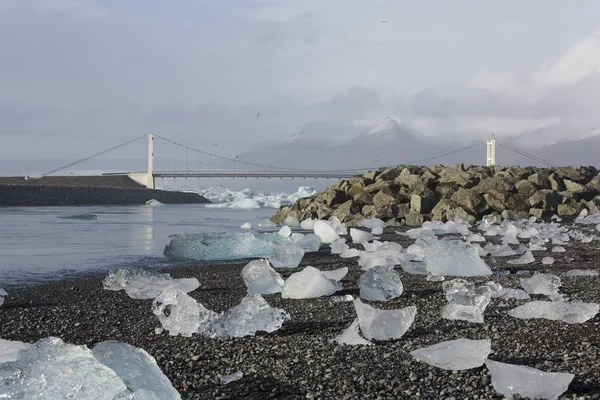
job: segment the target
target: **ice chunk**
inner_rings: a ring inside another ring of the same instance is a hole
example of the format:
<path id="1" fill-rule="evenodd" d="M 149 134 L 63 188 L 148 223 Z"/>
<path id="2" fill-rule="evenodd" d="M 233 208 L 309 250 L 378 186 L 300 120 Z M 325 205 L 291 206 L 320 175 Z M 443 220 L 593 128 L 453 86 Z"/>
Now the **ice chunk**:
<path id="1" fill-rule="evenodd" d="M 265 230 L 275 229 L 277 226 L 277 224 L 270 219 L 268 218 L 263 218 L 265 219 L 261 219 L 258 224 L 258 227 Z"/>
<path id="2" fill-rule="evenodd" d="M 266 259 L 260 259 L 249 262 L 242 270 L 242 276 L 249 294 L 271 294 L 281 292 L 284 282 L 283 277 L 274 270 Z"/>
<path id="3" fill-rule="evenodd" d="M 442 284 L 443 291 L 448 302 L 448 304 L 442 307 L 441 314 L 442 318 L 454 320 L 462 320 L 475 323 L 484 323 L 483 315 L 486 308 L 490 301 L 491 295 L 491 288 L 486 285 L 479 286 L 462 279 L 453 279 Z"/>
<path id="4" fill-rule="evenodd" d="M 285 225 L 279 230 L 278 234 L 286 238 L 290 237 L 290 236 L 292 233 L 291 229 L 289 226 Z"/>
<path id="5" fill-rule="evenodd" d="M 378 266 L 370 269 L 361 275 L 360 280 L 360 296 L 362 299 L 374 301 L 388 301 L 401 295 L 403 291 L 403 286 L 398 273 L 393 268 Z"/>
<path id="6" fill-rule="evenodd" d="M 320 239 L 322 243 L 329 244 L 339 239 L 338 235 L 332 227 L 327 222 L 319 220 L 314 223 L 314 232 Z"/>
<path id="7" fill-rule="evenodd" d="M 568 271 L 563 275 L 566 276 L 570 277 L 579 276 L 597 276 L 599 275 L 598 271 L 592 270 L 573 269 Z"/>
<path id="8" fill-rule="evenodd" d="M 445 280 L 445 277 L 443 276 L 436 275 L 430 272 L 427 272 L 427 275 L 426 280 L 429 281 L 436 282 L 440 282 Z"/>
<path id="9" fill-rule="evenodd" d="M 151 199 L 147 201 L 146 202 L 145 204 L 153 207 L 157 206 L 161 206 L 164 205 L 163 203 L 155 199 Z"/>
<path id="10" fill-rule="evenodd" d="M 171 336 L 181 335 L 189 337 L 193 334 L 198 332 L 203 333 L 213 332 L 211 324 L 219 317 L 216 313 L 207 309 L 201 304 L 181 290 L 174 289 L 164 290 L 162 294 L 154 300 L 152 307 L 153 313 L 158 317 L 163 329 L 168 331 Z"/>
<path id="11" fill-rule="evenodd" d="M 511 248 L 511 247 L 506 244 L 504 244 L 498 247 L 493 247 L 495 246 L 491 244 L 487 246 L 486 245 L 486 249 L 492 253 L 490 254 L 494 257 L 499 257 L 512 256 L 517 254 L 517 252 Z"/>
<path id="12" fill-rule="evenodd" d="M 352 239 L 353 243 L 360 243 L 372 241 L 374 237 L 371 233 L 363 231 L 358 229 L 352 228 L 350 228 L 350 235 Z"/>
<path id="13" fill-rule="evenodd" d="M 374 344 L 360 336 L 359 331 L 359 321 L 357 317 L 346 330 L 331 340 L 341 344 L 352 345 L 372 345 Z"/>
<path id="14" fill-rule="evenodd" d="M 239 227 L 242 229 L 252 229 L 252 224 L 247 222 L 245 223 L 244 223 Z"/>
<path id="15" fill-rule="evenodd" d="M 485 363 L 492 376 L 492 385 L 497 392 L 509 397 L 514 394 L 527 398 L 556 399 L 567 390 L 569 385 L 574 378 L 574 374 L 564 373 L 549 373 L 530 367 L 503 363 L 487 359 Z"/>
<path id="16" fill-rule="evenodd" d="M 346 239 L 342 238 L 331 243 L 331 246 L 330 244 L 332 254 L 341 254 L 350 249 L 350 248 L 346 243 Z"/>
<path id="17" fill-rule="evenodd" d="M 342 258 L 346 258 L 359 257 L 362 252 L 361 251 L 357 249 L 349 248 L 349 249 L 341 253 L 340 256 Z"/>
<path id="18" fill-rule="evenodd" d="M 348 232 L 347 228 L 336 216 L 332 216 L 331 219 L 331 225 L 335 232 L 339 235 L 346 235 Z"/>
<path id="19" fill-rule="evenodd" d="M 552 248 L 552 252 L 555 253 L 565 252 L 566 251 L 564 247 L 560 246 L 556 246 Z"/>
<path id="20" fill-rule="evenodd" d="M 354 305 L 359 321 L 361 331 L 368 340 L 381 340 L 398 339 L 403 336 L 413 323 L 418 309 L 414 306 L 410 306 L 402 309 L 388 310 L 381 310 L 364 303 L 358 298 L 354 300 Z"/>
<path id="21" fill-rule="evenodd" d="M 196 278 L 192 278 L 172 279 L 169 274 L 146 271 L 139 269 L 119 268 L 117 269 L 110 269 L 108 275 L 103 281 L 104 289 L 116 291 L 123 289 L 132 299 L 153 299 L 161 294 L 164 290 L 173 289 L 178 289 L 187 292 L 192 292 L 201 286 Z"/>
<path id="22" fill-rule="evenodd" d="M 275 246 L 279 243 L 286 242 L 290 243 L 289 240 L 275 233 L 264 233 L 254 234 L 250 232 L 237 232 L 233 233 L 174 234 L 170 236 L 171 242 L 165 247 L 164 255 L 171 258 L 178 259 L 203 260 L 230 260 L 248 258 L 266 258 L 270 256 Z"/>
<path id="23" fill-rule="evenodd" d="M 352 295 L 348 294 L 347 295 L 339 296 L 331 296 L 330 299 L 334 302 L 338 303 L 339 302 L 346 302 L 353 301 L 354 299 Z"/>
<path id="24" fill-rule="evenodd" d="M 243 373 L 240 371 L 238 371 L 234 373 L 229 375 L 218 375 L 221 384 L 225 385 L 243 378 Z"/>
<path id="25" fill-rule="evenodd" d="M 575 301 L 570 302 L 564 301 L 531 301 L 508 311 L 508 315 L 517 318 L 525 319 L 538 318 L 542 318 L 552 320 L 560 320 L 567 323 L 582 323 L 594 317 L 599 312 L 599 305 L 594 303 L 586 303 Z"/>
<path id="26" fill-rule="evenodd" d="M 486 242 L 486 241 L 485 237 L 478 233 L 474 234 L 470 234 L 470 235 L 466 237 L 466 241 L 469 242 L 473 242 L 477 243 Z"/>
<path id="27" fill-rule="evenodd" d="M 216 328 L 217 336 L 227 336 L 236 337 L 253 336 L 258 331 L 272 332 L 280 329 L 282 325 L 285 321 L 290 319 L 290 315 L 286 311 L 270 306 L 266 300 L 261 296 L 257 294 L 248 294 L 241 302 L 241 303 L 225 312 L 219 319 L 218 323 L 219 327 Z"/>
<path id="28" fill-rule="evenodd" d="M 480 258 L 478 250 L 478 246 L 456 240 L 438 240 L 434 237 L 425 240 L 419 239 L 407 249 L 407 252 L 421 256 L 427 270 L 436 275 L 445 276 L 469 276 L 492 275 L 491 268 Z M 422 261 L 417 258 L 416 261 Z"/>
<path id="29" fill-rule="evenodd" d="M 386 227 L 386 223 L 380 219 L 374 218 L 367 218 L 362 220 L 361 225 L 364 227 L 369 229 L 382 228 Z"/>
<path id="30" fill-rule="evenodd" d="M 281 294 L 282 298 L 292 298 L 296 299 L 307 298 L 314 298 L 324 296 L 329 296 L 341 289 L 341 285 L 334 280 L 328 279 L 326 275 L 319 270 L 311 266 L 307 266 L 301 271 L 290 275 L 285 282 Z"/>
<path id="31" fill-rule="evenodd" d="M 512 244 L 519 245 L 520 243 L 515 234 L 508 234 L 502 238 L 502 243 L 507 245 Z"/>
<path id="32" fill-rule="evenodd" d="M 299 221 L 295 218 L 290 216 L 288 216 L 283 220 L 282 224 L 286 226 L 293 227 L 299 227 L 300 225 Z"/>
<path id="33" fill-rule="evenodd" d="M 383 233 L 383 228 L 381 227 L 371 228 L 371 234 L 376 235 L 384 234 Z"/>
<path id="34" fill-rule="evenodd" d="M 4 298 L 9 294 L 6 291 L 6 290 L 0 288 L 0 305 L 1 307 L 4 302 Z"/>
<path id="35" fill-rule="evenodd" d="M 509 264 L 517 264 L 515 265 L 529 264 L 535 262 L 535 259 L 530 249 L 528 249 L 522 256 L 517 259 L 511 260 L 508 261 Z"/>
<path id="36" fill-rule="evenodd" d="M 554 263 L 555 261 L 553 257 L 544 257 L 541 262 L 545 265 L 550 265 Z"/>
<path id="37" fill-rule="evenodd" d="M 136 399 L 161 400 L 181 399 L 179 394 L 168 379 L 159 368 L 154 358 L 144 350 L 115 340 L 100 342 L 92 349 L 93 356 L 101 363 L 115 371 Z"/>
<path id="38" fill-rule="evenodd" d="M 558 294 L 558 291 L 561 286 L 561 281 L 559 277 L 551 274 L 547 274 L 535 273 L 532 277 L 528 278 L 520 278 L 521 285 L 525 291 L 531 294 L 540 294 L 550 296 L 554 296 Z"/>
<path id="39" fill-rule="evenodd" d="M 307 219 L 300 222 L 300 227 L 305 230 L 313 230 L 316 222 L 316 220 L 312 219 Z"/>
<path id="40" fill-rule="evenodd" d="M 19 352 L 18 360 L 0 364 L 0 398 L 15 399 L 92 399 L 107 400 L 131 398 L 131 393 L 116 372 L 96 359 L 87 347 L 66 344 L 59 338 L 50 337 L 41 340 L 30 347 Z"/>
<path id="41" fill-rule="evenodd" d="M 321 271 L 328 279 L 340 282 L 347 274 L 348 272 L 348 267 L 343 267 L 341 268 L 329 271 Z"/>
<path id="42" fill-rule="evenodd" d="M 491 340 L 487 339 L 481 340 L 471 340 L 464 338 L 442 342 L 431 346 L 412 351 L 410 354 L 414 357 L 430 365 L 446 370 L 465 370 L 479 367 L 484 364 L 485 360 L 491 351 Z"/>
<path id="43" fill-rule="evenodd" d="M 32 345 L 28 343 L 20 342 L 22 341 L 12 341 L 8 340 L 0 339 L 0 364 L 11 361 L 16 361 L 19 355 L 19 351 L 29 349 Z"/>
<path id="44" fill-rule="evenodd" d="M 291 243 L 279 243 L 273 249 L 271 254 L 268 259 L 275 268 L 295 268 L 299 265 L 303 258 L 305 253 L 304 249 L 301 248 Z"/>
<path id="45" fill-rule="evenodd" d="M 489 287 L 490 287 L 491 291 L 491 298 L 509 299 L 513 298 L 519 300 L 529 299 L 530 297 L 528 293 L 524 291 L 519 289 L 505 288 L 497 282 L 489 281 L 484 284 Z"/>
<path id="46" fill-rule="evenodd" d="M 312 233 L 306 234 L 296 233 L 292 233 L 289 239 L 299 247 L 305 250 L 305 252 L 314 252 L 319 250 L 321 242 L 319 237 Z"/>

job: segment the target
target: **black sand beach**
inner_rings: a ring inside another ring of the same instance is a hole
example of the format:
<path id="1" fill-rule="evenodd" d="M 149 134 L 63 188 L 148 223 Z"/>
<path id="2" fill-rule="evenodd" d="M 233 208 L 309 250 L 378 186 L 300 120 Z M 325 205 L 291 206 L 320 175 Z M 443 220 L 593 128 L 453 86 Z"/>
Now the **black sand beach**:
<path id="1" fill-rule="evenodd" d="M 439 318 L 439 308 L 446 303 L 439 282 L 427 282 L 424 276 L 407 275 L 398 267 L 404 287 L 403 296 L 386 303 L 371 302 L 375 307 L 392 309 L 415 305 L 418 311 L 414 324 L 400 340 L 379 342 L 374 346 L 342 346 L 329 342 L 356 318 L 352 303 L 335 303 L 329 298 L 297 300 L 282 299 L 279 294 L 263 296 L 272 305 L 286 310 L 293 316 L 279 331 L 245 338 L 210 339 L 197 335 L 187 338 L 154 333 L 159 324 L 151 310 L 151 300 L 131 300 L 124 291 L 114 292 L 102 290 L 102 276 L 15 289 L 11 289 L 0 311 L 0 338 L 33 342 L 46 336 L 57 336 L 70 343 L 92 345 L 102 340 L 117 339 L 144 349 L 154 356 L 162 370 L 185 399 L 381 399 L 404 398 L 435 399 L 502 399 L 492 388 L 489 371 L 484 367 L 463 371 L 445 371 L 413 359 L 408 352 L 443 341 L 461 338 L 492 340 L 490 359 L 537 368 L 549 372 L 568 372 L 576 375 L 568 390 L 561 398 L 600 399 L 600 316 L 581 324 L 568 324 L 556 321 L 514 319 L 505 312 L 525 301 L 493 299 L 485 311 L 485 324 L 446 320 Z M 208 266 L 182 267 L 167 270 L 174 277 L 197 277 L 203 287 L 189 294 L 211 310 L 220 311 L 236 305 L 247 294 L 240 272 L 247 261 Z M 479 282 L 493 280 L 507 287 L 518 288 L 520 275 L 513 274 L 519 269 L 548 272 L 560 275 L 572 268 L 600 270 L 598 241 L 584 244 L 577 242 L 566 246 L 567 253 L 547 253 L 557 259 L 555 265 L 541 265 L 542 254 L 537 251 L 535 264 L 510 267 L 505 258 L 485 260 L 493 268 L 511 268 L 511 275 L 473 278 L 468 279 Z M 322 247 L 323 251 L 306 255 L 299 269 L 278 271 L 285 277 L 309 264 L 325 271 L 348 266 L 351 272 L 343 279 L 344 294 L 358 295 L 358 281 L 361 271 L 355 259 L 343 259 L 329 254 L 328 247 Z M 564 277 L 562 291 L 569 299 L 600 303 L 600 277 Z M 219 383 L 218 374 L 229 374 L 242 371 L 244 378 L 224 386 Z M 387 228 L 381 240 L 398 241 L 406 247 L 411 241 L 392 232 L 398 228 Z M 558 260 L 569 256 L 575 260 L 565 264 Z"/>

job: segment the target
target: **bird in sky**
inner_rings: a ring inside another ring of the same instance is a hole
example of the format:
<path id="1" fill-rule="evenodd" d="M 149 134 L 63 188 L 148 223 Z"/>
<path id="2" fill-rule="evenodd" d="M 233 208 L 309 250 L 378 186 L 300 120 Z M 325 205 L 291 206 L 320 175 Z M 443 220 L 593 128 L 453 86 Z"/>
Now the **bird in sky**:
<path id="1" fill-rule="evenodd" d="M 260 113 L 257 113 L 257 117 L 260 117 Z"/>
<path id="2" fill-rule="evenodd" d="M 388 21 L 387 20 L 383 20 L 382 23 L 388 23 Z"/>

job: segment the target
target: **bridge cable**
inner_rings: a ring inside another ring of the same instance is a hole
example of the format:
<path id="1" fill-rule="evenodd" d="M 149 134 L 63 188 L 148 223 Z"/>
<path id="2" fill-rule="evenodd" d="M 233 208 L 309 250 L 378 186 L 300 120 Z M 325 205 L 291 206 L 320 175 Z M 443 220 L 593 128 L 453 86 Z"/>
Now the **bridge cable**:
<path id="1" fill-rule="evenodd" d="M 54 169 L 42 174 L 38 177 L 43 177 L 76 165 L 94 158 L 112 151 L 130 144 L 147 137 L 147 135 L 143 135 L 138 137 L 99 152 L 78 160 Z"/>
<path id="2" fill-rule="evenodd" d="M 551 162 L 545 160 L 532 154 L 503 142 L 496 139 L 496 141 L 499 145 L 525 157 L 549 167 L 557 167 L 559 166 Z"/>

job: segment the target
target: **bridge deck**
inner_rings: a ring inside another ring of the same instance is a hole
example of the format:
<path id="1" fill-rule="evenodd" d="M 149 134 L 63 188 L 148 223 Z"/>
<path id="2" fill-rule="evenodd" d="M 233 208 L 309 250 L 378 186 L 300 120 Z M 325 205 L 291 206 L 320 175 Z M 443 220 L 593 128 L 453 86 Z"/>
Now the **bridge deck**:
<path id="1" fill-rule="evenodd" d="M 282 178 L 287 178 L 292 179 L 296 178 L 305 179 L 347 179 L 357 175 L 357 172 L 335 171 L 326 171 L 322 172 L 308 171 L 217 171 L 157 171 L 153 173 L 154 178 Z M 143 172 L 125 172 L 121 173 L 106 173 L 102 175 L 120 175 L 143 174 Z"/>

